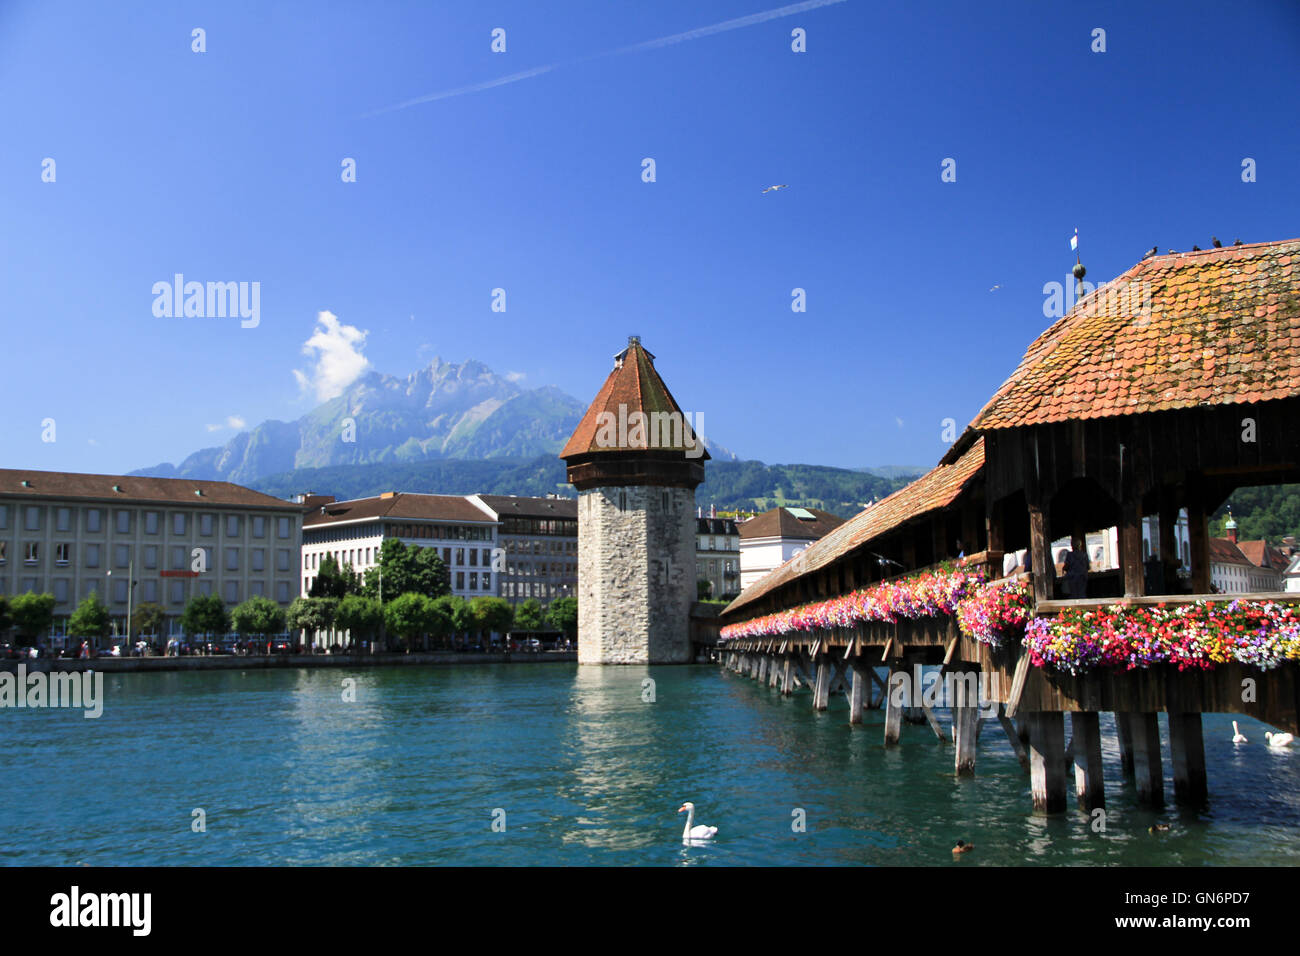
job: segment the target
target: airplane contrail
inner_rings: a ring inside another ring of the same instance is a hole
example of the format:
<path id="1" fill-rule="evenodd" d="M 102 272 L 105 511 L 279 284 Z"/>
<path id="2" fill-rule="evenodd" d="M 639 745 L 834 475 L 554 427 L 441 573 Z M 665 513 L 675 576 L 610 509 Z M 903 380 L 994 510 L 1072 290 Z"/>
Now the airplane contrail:
<path id="1" fill-rule="evenodd" d="M 372 116 L 403 109 L 413 106 L 481 91 L 525 80 L 565 66 L 569 66 L 601 58 L 660 48 L 793 15 L 818 8 L 845 2 L 847 0 L 804 0 L 800 2 L 668 36 L 642 42 L 616 49 L 597 53 L 571 60 L 545 65 L 483 82 L 428 94 L 377 110 L 367 115 Z"/>

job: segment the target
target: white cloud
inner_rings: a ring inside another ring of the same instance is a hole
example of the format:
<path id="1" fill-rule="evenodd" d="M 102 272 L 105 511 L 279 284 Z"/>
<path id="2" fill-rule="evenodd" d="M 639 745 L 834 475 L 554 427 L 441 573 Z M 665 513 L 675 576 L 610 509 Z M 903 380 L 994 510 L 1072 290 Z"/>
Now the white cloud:
<path id="1" fill-rule="evenodd" d="M 897 425 L 900 429 L 904 427 L 904 421 L 900 417 L 896 417 L 895 420 Z"/>
<path id="2" fill-rule="evenodd" d="M 213 432 L 228 429 L 243 429 L 246 425 L 246 421 L 241 417 L 236 415 L 232 415 L 227 417 L 224 423 L 216 424 L 207 424 L 205 427 L 208 432 Z"/>
<path id="3" fill-rule="evenodd" d="M 510 371 L 504 376 L 507 381 L 514 383 L 518 383 L 523 381 L 527 378 L 526 373 L 514 371 Z"/>
<path id="4" fill-rule="evenodd" d="M 315 361 L 315 367 L 306 372 L 295 369 L 293 374 L 303 392 L 311 392 L 321 403 L 339 395 L 371 365 L 362 353 L 368 333 L 353 326 L 341 324 L 337 317 L 329 311 L 321 311 L 316 319 L 318 323 L 312 335 L 303 345 L 302 353 Z"/>

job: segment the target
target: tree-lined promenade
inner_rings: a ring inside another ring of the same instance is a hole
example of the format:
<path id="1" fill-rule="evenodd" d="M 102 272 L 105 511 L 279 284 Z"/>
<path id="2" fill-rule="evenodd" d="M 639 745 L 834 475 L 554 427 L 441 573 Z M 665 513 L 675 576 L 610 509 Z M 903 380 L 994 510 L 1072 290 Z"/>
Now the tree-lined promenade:
<path id="1" fill-rule="evenodd" d="M 135 634 L 154 636 L 154 642 L 141 642 L 152 654 L 192 654 L 208 652 L 269 653 L 273 650 L 312 653 L 487 649 L 494 635 L 552 633 L 572 641 L 577 629 L 577 599 L 572 597 L 558 598 L 545 608 L 534 598 L 515 606 L 501 598 L 484 596 L 467 599 L 450 593 L 449 574 L 436 549 L 410 546 L 391 538 L 382 547 L 378 564 L 362 577 L 348 565 L 340 567 L 330 555 L 323 560 L 308 596 L 296 598 L 286 609 L 264 596 L 254 596 L 229 609 L 216 594 L 192 596 L 177 619 L 186 638 L 157 641 L 167 630 L 167 616 L 162 607 L 149 601 L 133 608 L 127 645 L 136 652 Z M 55 600 L 52 594 L 27 593 L 8 599 L 0 596 L 0 633 L 12 629 L 14 643 L 23 648 L 37 647 L 53 628 Z M 87 650 L 110 637 L 114 617 L 95 591 L 90 593 L 69 617 L 66 629 L 71 652 L 77 653 L 83 641 Z M 234 648 L 225 646 L 228 635 L 239 635 Z"/>

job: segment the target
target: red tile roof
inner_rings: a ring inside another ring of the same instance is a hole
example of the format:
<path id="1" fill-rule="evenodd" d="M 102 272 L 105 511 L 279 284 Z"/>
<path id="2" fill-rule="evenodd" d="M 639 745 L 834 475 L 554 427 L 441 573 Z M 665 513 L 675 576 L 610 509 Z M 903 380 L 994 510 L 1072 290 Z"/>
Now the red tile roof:
<path id="1" fill-rule="evenodd" d="M 971 423 L 970 429 L 985 430 L 1195 407 L 1204 404 L 1252 403 L 1300 396 L 1300 239 L 1150 257 L 1087 296 L 1031 344 L 1019 366 Z"/>
<path id="2" fill-rule="evenodd" d="M 1209 538 L 1209 545 L 1210 559 L 1211 563 L 1228 564 L 1247 566 L 1253 564 L 1235 543 L 1225 538 Z"/>
<path id="3" fill-rule="evenodd" d="M 811 519 L 797 517 L 788 507 L 778 507 L 763 513 L 738 525 L 737 532 L 742 541 L 749 541 L 759 538 L 778 538 L 800 540 L 818 540 L 835 528 L 845 523 L 845 519 L 831 513 L 815 509 L 801 509 L 813 515 Z"/>
<path id="4" fill-rule="evenodd" d="M 723 612 L 728 615 L 786 584 L 829 565 L 851 552 L 894 530 L 908 521 L 952 505 L 973 479 L 978 475 L 984 464 L 984 443 L 981 437 L 953 464 L 941 464 L 920 478 L 850 519 L 743 591 Z"/>
<path id="5" fill-rule="evenodd" d="M 1277 570 L 1283 570 L 1287 567 L 1288 559 L 1280 550 L 1269 545 L 1265 539 L 1238 542 L 1238 548 L 1251 564 L 1263 568 L 1271 568 Z"/>
<path id="6" fill-rule="evenodd" d="M 615 366 L 560 454 L 561 459 L 591 453 L 619 454 L 653 448 L 664 450 L 699 450 L 698 460 L 707 460 L 710 456 L 697 442 L 690 424 L 655 368 L 653 355 L 647 352 L 636 337 L 631 337 L 627 348 L 615 356 Z M 672 418 L 657 417 L 655 422 L 679 423 L 679 430 L 652 430 L 649 419 L 638 432 L 633 414 L 638 412 L 646 416 L 670 414 Z M 601 427 L 607 423 L 627 423 L 613 428 Z"/>
<path id="7" fill-rule="evenodd" d="M 107 501 L 165 503 L 201 506 L 229 506 L 249 508 L 272 508 L 290 511 L 302 511 L 300 505 L 227 482 L 171 478 L 69 473 L 15 469 L 0 469 L 0 497 L 19 497 L 35 499 L 78 499 Z"/>
<path id="8" fill-rule="evenodd" d="M 462 496 L 405 493 L 399 492 L 391 495 L 336 502 L 307 515 L 304 519 L 304 529 L 340 522 L 378 518 L 390 518 L 436 520 L 460 523 L 495 523 L 491 516 Z"/>

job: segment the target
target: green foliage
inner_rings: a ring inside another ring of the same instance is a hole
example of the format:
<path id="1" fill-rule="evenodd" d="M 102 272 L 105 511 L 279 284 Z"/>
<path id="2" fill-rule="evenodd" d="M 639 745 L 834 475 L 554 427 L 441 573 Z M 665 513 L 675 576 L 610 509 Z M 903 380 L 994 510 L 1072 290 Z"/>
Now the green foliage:
<path id="1" fill-rule="evenodd" d="M 335 623 L 340 602 L 339 598 L 329 597 L 298 597 L 290 604 L 285 614 L 285 622 L 288 629 L 312 632 L 329 629 Z"/>
<path id="2" fill-rule="evenodd" d="M 231 620 L 221 599 L 215 594 L 205 595 L 196 595 L 189 600 L 180 616 L 180 623 L 186 634 L 192 637 L 202 634 L 223 635 L 230 631 Z"/>
<path id="3" fill-rule="evenodd" d="M 166 628 L 166 612 L 162 606 L 154 602 L 144 602 L 133 608 L 132 625 L 137 634 L 161 636 L 165 634 Z"/>
<path id="4" fill-rule="evenodd" d="M 29 646 L 48 632 L 53 622 L 55 599 L 52 593 L 26 592 L 15 596 L 10 601 L 10 611 L 17 634 L 16 639 L 20 645 Z"/>
<path id="5" fill-rule="evenodd" d="M 110 629 L 110 612 L 106 605 L 100 600 L 97 591 L 93 591 L 81 601 L 70 617 L 66 632 L 71 636 L 82 638 L 98 638 L 106 636 Z"/>
<path id="6" fill-rule="evenodd" d="M 13 622 L 9 600 L 4 595 L 0 595 L 0 633 L 6 632 Z"/>
<path id="7" fill-rule="evenodd" d="M 409 547 L 399 539 L 387 538 L 382 545 L 377 565 L 367 571 L 361 593 L 378 598 L 382 570 L 382 590 L 387 600 L 410 592 L 434 598 L 450 593 L 449 576 L 436 548 L 416 546 Z"/>
<path id="8" fill-rule="evenodd" d="M 492 632 L 504 633 L 509 630 L 514 619 L 514 609 L 505 599 L 495 597 L 481 596 L 470 600 L 469 604 L 472 630 L 481 634 Z"/>
<path id="9" fill-rule="evenodd" d="M 570 637 L 576 634 L 578 625 L 578 600 L 574 597 L 561 597 L 552 601 L 546 612 L 546 621 L 555 629 Z"/>
<path id="10" fill-rule="evenodd" d="M 275 602 L 263 596 L 253 596 L 236 606 L 231 613 L 230 618 L 233 629 L 242 635 L 268 636 L 285 632 L 285 611 Z"/>
<path id="11" fill-rule="evenodd" d="M 469 603 L 466 599 L 458 595 L 447 594 L 437 598 L 435 602 L 450 623 L 450 634 L 465 634 L 470 632 L 473 626 Z"/>
<path id="12" fill-rule="evenodd" d="M 702 601 L 709 599 L 712 591 L 712 584 L 707 578 L 701 578 L 697 580 L 697 600 Z"/>
<path id="13" fill-rule="evenodd" d="M 351 637 L 354 642 L 373 638 L 379 631 L 384 621 L 383 608 L 375 598 L 355 594 L 346 596 L 339 602 L 334 621 L 336 627 L 350 632 Z"/>
<path id="14" fill-rule="evenodd" d="M 1275 547 L 1283 536 L 1292 535 L 1300 536 L 1300 484 L 1240 488 L 1216 511 L 1210 523 L 1212 537 L 1226 537 L 1224 526 L 1229 506 L 1238 525 L 1238 540 L 1266 539 Z"/>
<path id="15" fill-rule="evenodd" d="M 434 606 L 434 599 L 420 593 L 406 592 L 386 602 L 383 607 L 384 620 L 388 631 L 406 642 L 409 649 L 415 638 L 432 631 L 437 615 Z"/>
<path id="16" fill-rule="evenodd" d="M 280 497 L 289 497 L 306 487 L 327 487 L 342 499 L 372 496 L 394 488 L 435 487 L 447 495 L 476 493 L 541 496 L 551 493 L 573 494 L 561 460 L 548 455 L 530 459 L 504 458 L 345 465 L 292 471 L 267 477 L 251 483 L 258 490 Z M 705 481 L 696 491 L 696 500 L 702 505 L 716 504 L 719 509 L 761 511 L 779 505 L 821 508 L 846 518 L 858 513 L 866 501 L 877 500 L 909 483 L 923 470 L 892 466 L 871 471 L 811 465 L 767 465 L 758 461 L 709 461 Z"/>
<path id="17" fill-rule="evenodd" d="M 536 599 L 530 598 L 521 603 L 515 608 L 513 629 L 521 631 L 529 632 L 542 630 L 545 625 L 543 612 L 540 602 Z"/>
<path id="18" fill-rule="evenodd" d="M 362 587 L 359 575 L 348 564 L 341 568 L 332 554 L 326 554 L 320 563 L 308 594 L 312 598 L 329 598 L 340 599 L 349 594 L 360 593 Z"/>

